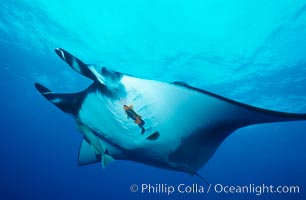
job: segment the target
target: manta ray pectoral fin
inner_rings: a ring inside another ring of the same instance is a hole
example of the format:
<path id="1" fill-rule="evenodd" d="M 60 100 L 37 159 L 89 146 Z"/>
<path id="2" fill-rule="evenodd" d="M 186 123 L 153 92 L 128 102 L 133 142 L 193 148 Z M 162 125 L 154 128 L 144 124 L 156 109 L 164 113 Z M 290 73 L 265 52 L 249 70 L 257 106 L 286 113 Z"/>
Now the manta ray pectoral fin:
<path id="1" fill-rule="evenodd" d="M 306 114 L 292 113 L 282 112 L 260 108 L 235 101 L 213 93 L 197 88 L 191 86 L 183 82 L 174 82 L 175 85 L 186 88 L 186 89 L 194 91 L 201 93 L 206 96 L 214 102 L 213 106 L 220 108 L 222 108 L 222 115 L 218 115 L 216 112 L 216 116 L 223 121 L 228 121 L 230 129 L 236 129 L 245 126 L 255 124 L 265 123 L 278 122 L 293 121 L 306 120 Z"/>
<path id="2" fill-rule="evenodd" d="M 81 102 L 84 95 L 83 96 L 83 92 L 74 93 L 68 94 L 70 93 L 61 93 L 63 94 L 58 93 L 54 93 L 50 90 L 44 86 L 38 83 L 34 83 L 36 88 L 39 92 L 41 94 L 49 101 L 55 105 L 63 111 L 70 114 L 77 114 L 81 105 Z"/>
<path id="3" fill-rule="evenodd" d="M 55 51 L 58 56 L 67 63 L 70 67 L 76 71 L 92 80 L 97 81 L 97 80 L 96 76 L 93 73 L 89 68 L 90 65 L 88 65 L 84 63 L 79 59 L 71 54 L 65 50 L 60 48 L 56 48 Z"/>
<path id="4" fill-rule="evenodd" d="M 294 113 L 281 112 L 277 111 L 260 108 L 244 104 L 238 102 L 234 102 L 233 104 L 229 103 L 229 107 L 236 108 L 236 115 L 235 120 L 239 127 L 255 124 L 269 123 L 278 122 L 297 121 L 306 120 L 306 114 Z"/>
<path id="5" fill-rule="evenodd" d="M 95 151 L 89 143 L 84 139 L 83 139 L 79 150 L 78 161 L 78 165 L 81 166 L 96 163 L 100 161 L 101 161 L 101 156 L 95 153 Z"/>

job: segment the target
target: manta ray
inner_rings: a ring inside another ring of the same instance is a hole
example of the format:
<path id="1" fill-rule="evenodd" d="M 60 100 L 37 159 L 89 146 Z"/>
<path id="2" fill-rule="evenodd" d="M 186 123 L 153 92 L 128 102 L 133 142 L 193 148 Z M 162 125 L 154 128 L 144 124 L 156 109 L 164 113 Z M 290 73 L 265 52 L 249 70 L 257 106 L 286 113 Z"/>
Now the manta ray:
<path id="1" fill-rule="evenodd" d="M 103 167 L 115 160 L 128 160 L 165 169 L 178 171 L 192 175 L 196 174 L 212 157 L 224 140 L 237 129 L 255 124 L 292 121 L 306 120 L 306 114 L 289 113 L 274 111 L 256 107 L 235 101 L 189 85 L 183 82 L 175 82 L 171 83 L 139 78 L 112 70 L 98 65 L 86 64 L 68 52 L 58 47 L 54 52 L 73 69 L 82 75 L 92 80 L 92 84 L 85 90 L 74 93 L 55 93 L 39 83 L 35 83 L 36 89 L 49 101 L 60 109 L 74 118 L 77 127 L 84 138 L 79 149 L 78 162 L 79 166 L 101 162 Z"/>

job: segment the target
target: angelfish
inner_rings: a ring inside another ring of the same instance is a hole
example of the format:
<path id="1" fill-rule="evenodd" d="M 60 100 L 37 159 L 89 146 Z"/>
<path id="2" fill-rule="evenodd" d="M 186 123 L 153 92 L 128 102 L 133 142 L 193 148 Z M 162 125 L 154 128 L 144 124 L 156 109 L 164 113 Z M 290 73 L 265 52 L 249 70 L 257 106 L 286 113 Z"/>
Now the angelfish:
<path id="1" fill-rule="evenodd" d="M 238 129 L 250 125 L 265 123 L 306 120 L 306 114 L 298 114 L 281 112 L 264 109 L 244 104 L 180 82 L 168 83 L 134 77 L 96 65 L 87 65 L 65 50 L 58 48 L 54 52 L 73 69 L 94 82 L 89 87 L 81 92 L 71 93 L 55 93 L 40 84 L 35 84 L 37 90 L 49 101 L 65 112 L 72 115 L 80 132 L 84 138 L 80 147 L 78 160 L 79 166 L 99 162 L 104 166 L 114 160 L 130 160 L 161 168 L 179 171 L 193 175 L 209 161 L 225 138 Z M 122 99 L 134 106 L 133 111 L 140 115 L 145 122 L 143 126 L 145 130 L 144 134 L 139 134 L 139 126 L 134 121 L 127 118 L 127 114 L 123 107 Z"/>

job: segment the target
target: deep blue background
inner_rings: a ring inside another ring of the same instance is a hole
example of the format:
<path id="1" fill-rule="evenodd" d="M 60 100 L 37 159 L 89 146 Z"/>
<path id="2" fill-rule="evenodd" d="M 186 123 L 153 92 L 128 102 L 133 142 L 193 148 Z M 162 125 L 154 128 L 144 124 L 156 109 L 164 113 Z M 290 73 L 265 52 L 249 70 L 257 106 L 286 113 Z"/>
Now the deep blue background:
<path id="1" fill-rule="evenodd" d="M 100 164 L 82 167 L 77 167 L 77 156 L 81 138 L 71 117 L 63 113 L 44 99 L 35 91 L 34 82 L 40 82 L 57 91 L 64 92 L 77 91 L 87 86 L 90 82 L 74 72 L 61 61 L 52 50 L 56 47 L 64 47 L 88 62 L 102 64 L 123 72 L 131 73 L 141 77 L 167 81 L 181 80 L 196 86 L 242 102 L 262 107 L 285 111 L 306 113 L 306 49 L 305 36 L 306 30 L 305 1 L 264 3 L 260 1 L 246 3 L 241 1 L 191 2 L 158 2 L 152 3 L 115 1 L 111 3 L 102 1 L 96 2 L 92 1 L 73 4 L 69 1 L 46 3 L 39 1 L 0 1 L 0 34 L 0 109 L 1 113 L 0 124 L 0 199 L 134 199 L 147 198 L 158 199 L 221 199 L 217 194 L 201 195 L 197 194 L 153 195 L 133 193 L 129 191 L 130 184 L 161 183 L 170 185 L 199 183 L 205 185 L 200 179 L 185 174 L 157 169 L 137 163 L 125 161 L 116 161 L 103 170 Z M 212 159 L 199 173 L 212 183 L 221 183 L 225 185 L 271 184 L 276 185 L 299 185 L 301 193 L 288 195 L 225 195 L 227 199 L 305 199 L 306 177 L 306 122 L 291 122 L 285 123 L 258 125 L 238 130 L 225 141 Z"/>

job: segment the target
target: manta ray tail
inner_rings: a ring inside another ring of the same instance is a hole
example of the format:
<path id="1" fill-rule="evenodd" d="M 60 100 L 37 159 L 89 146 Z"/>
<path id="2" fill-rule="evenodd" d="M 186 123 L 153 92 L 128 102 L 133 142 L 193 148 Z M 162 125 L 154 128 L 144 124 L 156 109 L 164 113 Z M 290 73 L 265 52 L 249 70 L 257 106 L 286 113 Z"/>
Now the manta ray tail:
<path id="1" fill-rule="evenodd" d="M 209 183 L 204 177 L 197 173 L 193 174 L 198 177 L 200 179 L 205 183 L 206 183 L 208 188 L 210 188 L 212 184 Z M 223 193 L 217 193 L 222 199 L 226 200 L 226 198 L 221 194 Z"/>
<path id="2" fill-rule="evenodd" d="M 97 79 L 96 77 L 89 68 L 87 64 L 83 63 L 82 61 L 65 50 L 60 48 L 56 48 L 55 51 L 56 54 L 63 60 L 73 69 L 83 75 L 87 77 L 92 80 L 96 81 Z"/>
<path id="3" fill-rule="evenodd" d="M 64 93 L 62 94 L 58 93 L 54 93 L 50 90 L 44 86 L 38 83 L 34 83 L 36 88 L 39 92 L 41 94 L 49 101 L 55 105 L 63 111 L 70 114 L 76 115 L 80 107 L 81 101 L 83 97 L 83 93 L 82 92 L 76 93 L 70 93 L 72 94 Z"/>

